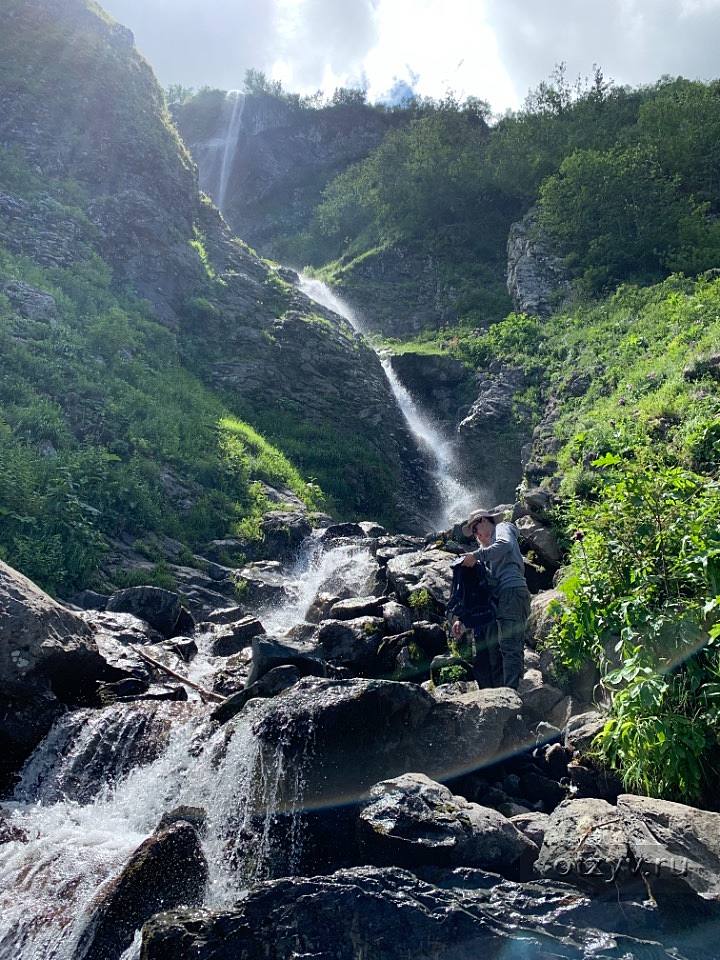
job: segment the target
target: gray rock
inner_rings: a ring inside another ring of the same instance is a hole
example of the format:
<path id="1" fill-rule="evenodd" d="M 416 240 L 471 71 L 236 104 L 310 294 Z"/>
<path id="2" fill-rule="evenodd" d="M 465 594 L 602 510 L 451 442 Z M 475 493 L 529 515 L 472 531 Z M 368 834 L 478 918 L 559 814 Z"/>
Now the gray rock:
<path id="1" fill-rule="evenodd" d="M 564 599 L 563 593 L 556 589 L 542 591 L 534 595 L 531 600 L 531 606 L 526 635 L 526 642 L 533 648 L 547 639 L 558 618 Z"/>
<path id="2" fill-rule="evenodd" d="M 414 614 L 409 608 L 395 601 L 391 600 L 382 605 L 381 614 L 386 624 L 385 631 L 389 634 L 398 634 L 406 632 L 412 627 L 414 620 Z"/>
<path id="3" fill-rule="evenodd" d="M 414 866 L 431 864 L 449 866 L 474 866 L 514 875 L 527 869 L 538 856 L 538 847 L 497 811 L 472 803 L 452 794 L 448 788 L 421 774 L 411 773 L 375 784 L 359 815 L 360 842 L 373 862 L 387 865 Z"/>
<path id="4" fill-rule="evenodd" d="M 507 287 L 516 311 L 546 317 L 559 308 L 569 295 L 570 291 L 568 276 L 561 259 L 550 249 L 547 239 L 540 234 L 537 225 L 537 212 L 533 207 L 521 221 L 512 224 L 509 234 L 507 248 L 508 261 L 507 268 Z"/>
<path id="5" fill-rule="evenodd" d="M 322 592 L 317 594 L 310 607 L 305 614 L 305 620 L 310 623 L 317 624 L 324 620 L 329 618 L 331 609 L 341 598 L 332 594 Z"/>
<path id="6" fill-rule="evenodd" d="M 247 616 L 240 620 L 216 627 L 213 632 L 213 637 L 210 647 L 211 655 L 218 657 L 232 656 L 250 644 L 253 638 L 264 633 L 264 628 L 260 620 L 252 616 Z"/>
<path id="7" fill-rule="evenodd" d="M 296 683 L 300 677 L 299 669 L 293 665 L 276 666 L 264 674 L 256 681 L 230 696 L 225 701 L 214 708 L 210 716 L 221 725 L 225 723 L 240 712 L 248 701 L 255 698 L 266 698 L 274 696 Z"/>
<path id="8" fill-rule="evenodd" d="M 658 911 L 647 905 L 626 900 L 619 910 L 614 890 L 615 903 L 593 900 L 567 885 L 548 882 L 514 883 L 480 870 L 425 868 L 426 880 L 398 868 L 356 867 L 325 876 L 284 878 L 252 886 L 232 910 L 176 910 L 153 917 L 143 932 L 143 960 L 191 957 L 195 960 L 282 960 L 299 954 L 319 960 L 471 960 L 521 957 L 525 960 L 548 960 L 549 956 L 571 960 L 672 960 L 678 951 L 659 945 Z M 711 931 L 701 942 L 713 943 Z M 691 958 L 700 960 L 700 949 Z"/>
<path id="9" fill-rule="evenodd" d="M 631 854 L 652 888 L 655 883 L 663 888 L 666 897 L 673 888 L 680 894 L 689 888 L 707 900 L 720 903 L 720 813 L 701 810 L 678 803 L 646 797 L 623 794 L 617 800 L 617 813 L 621 818 Z"/>
<path id="10" fill-rule="evenodd" d="M 387 576 L 390 586 L 397 594 L 401 602 L 406 603 L 412 595 L 425 590 L 439 607 L 445 605 L 449 599 L 452 577 L 451 562 L 455 559 L 454 555 L 437 549 L 430 549 L 404 553 L 387 560 Z"/>
<path id="11" fill-rule="evenodd" d="M 344 523 L 339 523 L 328 526 L 323 532 L 320 539 L 324 542 L 345 538 L 365 537 L 366 535 L 362 526 L 358 523 L 346 522 Z"/>
<path id="12" fill-rule="evenodd" d="M 629 879 L 631 865 L 626 832 L 619 811 L 604 800 L 594 798 L 566 800 L 551 814 L 535 869 L 543 877 L 596 886 Z"/>
<path id="13" fill-rule="evenodd" d="M 379 524 L 372 521 L 361 521 L 359 524 L 365 536 L 371 538 L 379 538 L 387 535 L 387 530 Z"/>
<path id="14" fill-rule="evenodd" d="M 482 690 L 467 701 L 439 701 L 415 684 L 376 680 L 329 680 L 307 677 L 257 710 L 253 726 L 268 764 L 278 763 L 278 750 L 291 756 L 305 756 L 303 799 L 311 807 L 327 805 L 329 797 L 361 797 L 373 784 L 413 769 L 436 779 L 479 767 L 526 742 L 526 731 L 518 722 L 521 702 L 513 690 Z M 297 791 L 290 764 L 278 788 L 278 800 Z"/>
<path id="15" fill-rule="evenodd" d="M 369 668 L 377 652 L 385 622 L 381 617 L 361 616 L 347 620 L 326 620 L 320 624 L 316 637 L 317 642 L 321 647 L 326 660 L 333 664 L 361 671 Z"/>
<path id="16" fill-rule="evenodd" d="M 183 611 L 180 597 L 178 593 L 153 586 L 138 586 L 120 590 L 111 595 L 107 603 L 106 610 L 110 612 L 129 613 L 145 621 L 168 639 L 175 635 Z M 182 629 L 187 629 L 188 624 L 184 623 Z"/>
<path id="17" fill-rule="evenodd" d="M 175 907 L 199 905 L 202 901 L 207 877 L 207 865 L 195 827 L 184 821 L 176 821 L 168 826 L 160 828 L 135 851 L 119 876 L 103 888 L 73 956 L 77 960 L 119 960 L 120 954 L 131 944 L 136 929 L 157 912 Z"/>
<path id="18" fill-rule="evenodd" d="M 297 643 L 289 641 L 281 642 L 268 637 L 259 636 L 252 639 L 252 652 L 251 667 L 246 686 L 250 686 L 275 667 L 290 665 L 297 667 L 303 676 L 312 675 L 325 676 L 325 668 L 322 658 L 322 650 L 317 644 L 309 643 Z"/>
<path id="19" fill-rule="evenodd" d="M 545 833 L 550 819 L 550 814 L 539 812 L 533 812 L 527 813 L 522 813 L 509 818 L 515 827 L 533 842 L 539 849 L 542 845 Z"/>
<path id="20" fill-rule="evenodd" d="M 288 597 L 286 577 L 280 561 L 259 561 L 241 568 L 237 573 L 238 588 L 241 592 L 241 599 L 245 602 L 251 604 L 266 604 L 279 602 Z"/>
<path id="21" fill-rule="evenodd" d="M 245 614 L 245 607 L 238 605 L 234 605 L 225 607 L 212 611 L 207 614 L 203 623 L 211 623 L 221 625 L 232 624 L 242 619 Z"/>
<path id="22" fill-rule="evenodd" d="M 260 525 L 260 530 L 262 537 L 262 549 L 265 556 L 279 560 L 288 558 L 296 554 L 301 544 L 311 534 L 312 528 L 305 511 L 295 511 L 293 512 L 274 512 L 265 514 Z"/>
<path id="23" fill-rule="evenodd" d="M 553 532 L 538 520 L 530 516 L 519 517 L 515 524 L 518 531 L 518 537 L 522 550 L 532 550 L 546 566 L 558 567 L 562 560 L 562 553 Z"/>
<path id="24" fill-rule="evenodd" d="M 545 681 L 539 670 L 530 669 L 526 671 L 521 680 L 518 691 L 523 704 L 523 714 L 528 724 L 535 724 L 541 721 L 549 719 L 552 710 L 564 697 L 563 691 Z"/>
<path id="25" fill-rule="evenodd" d="M 0 284 L 0 292 L 6 296 L 16 311 L 23 317 L 36 322 L 49 324 L 53 327 L 57 322 L 57 305 L 53 296 L 22 281 L 14 280 Z"/>
<path id="26" fill-rule="evenodd" d="M 585 753 L 591 748 L 593 740 L 602 731 L 607 718 L 597 711 L 588 711 L 588 712 L 571 717 L 564 730 L 566 744 L 573 749 Z"/>
<path id="27" fill-rule="evenodd" d="M 0 737 L 3 747 L 0 769 L 0 790 L 7 786 L 10 778 L 44 736 L 63 709 L 61 703 L 87 702 L 94 698 L 96 681 L 110 681 L 122 678 L 123 672 L 112 668 L 102 657 L 90 626 L 80 615 L 59 604 L 19 572 L 0 561 Z"/>
<path id="28" fill-rule="evenodd" d="M 383 607 L 389 598 L 382 596 L 366 596 L 364 597 L 354 597 L 336 602 L 329 611 L 329 619 L 342 620 L 349 620 L 362 617 L 377 617 L 381 615 Z"/>

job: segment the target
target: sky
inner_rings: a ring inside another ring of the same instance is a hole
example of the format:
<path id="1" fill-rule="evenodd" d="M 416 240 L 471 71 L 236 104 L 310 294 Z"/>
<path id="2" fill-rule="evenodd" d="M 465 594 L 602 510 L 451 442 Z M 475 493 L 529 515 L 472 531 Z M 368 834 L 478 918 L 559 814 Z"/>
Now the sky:
<path id="1" fill-rule="evenodd" d="M 650 83 L 665 74 L 710 80 L 720 73 L 716 51 L 720 37 L 720 0 L 101 0 L 103 6 L 135 34 L 136 44 L 153 66 L 162 84 L 240 88 L 246 68 L 259 69 L 291 91 L 306 94 L 321 89 L 328 93 L 338 86 L 366 86 L 370 100 L 390 99 L 401 90 L 439 98 L 452 89 L 459 97 L 474 96 L 487 100 L 497 114 L 521 105 L 528 91 L 549 76 L 555 64 L 565 61 L 569 77 L 590 75 L 595 63 L 618 84 Z"/>

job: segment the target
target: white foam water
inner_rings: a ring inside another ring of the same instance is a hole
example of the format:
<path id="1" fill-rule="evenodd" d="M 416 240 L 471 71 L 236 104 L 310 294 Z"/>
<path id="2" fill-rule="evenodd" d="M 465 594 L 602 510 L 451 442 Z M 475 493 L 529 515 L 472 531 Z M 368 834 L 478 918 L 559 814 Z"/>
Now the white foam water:
<path id="1" fill-rule="evenodd" d="M 478 502 L 478 493 L 460 479 L 460 471 L 455 446 L 426 412 L 421 409 L 408 390 L 400 381 L 393 369 L 390 357 L 377 352 L 392 393 L 412 435 L 420 448 L 428 457 L 440 507 L 439 514 L 434 521 L 434 529 L 445 529 L 453 523 L 465 519 Z M 300 275 L 300 288 L 309 298 L 341 316 L 359 333 L 366 332 L 361 321 L 351 307 L 326 284 L 318 279 Z"/>
<path id="2" fill-rule="evenodd" d="M 60 719 L 29 760 L 12 800 L 2 804 L 10 826 L 26 838 L 0 844 L 0 960 L 71 960 L 100 890 L 122 870 L 132 852 L 154 831 L 163 814 L 182 804 L 201 807 L 208 814 L 202 843 L 210 872 L 204 902 L 210 906 L 229 905 L 249 881 L 266 876 L 272 861 L 291 868 L 302 840 L 297 814 L 302 807 L 303 775 L 301 759 L 288 769 L 281 749 L 265 757 L 253 732 L 254 712 L 268 708 L 257 700 L 248 705 L 245 713 L 230 725 L 217 729 L 208 719 L 209 708 L 196 701 L 185 703 L 132 703 L 73 712 Z M 294 593 L 285 603 L 263 611 L 268 628 L 279 634 L 302 619 L 318 591 L 366 593 L 375 566 L 368 550 L 352 544 L 326 547 L 313 536 L 288 572 Z M 290 818 L 290 843 L 278 850 L 274 830 L 278 817 Z M 139 938 L 125 950 L 125 960 L 137 960 Z M 284 799 L 280 810 L 279 789 L 284 783 Z M 207 671 L 218 665 L 205 658 Z"/>

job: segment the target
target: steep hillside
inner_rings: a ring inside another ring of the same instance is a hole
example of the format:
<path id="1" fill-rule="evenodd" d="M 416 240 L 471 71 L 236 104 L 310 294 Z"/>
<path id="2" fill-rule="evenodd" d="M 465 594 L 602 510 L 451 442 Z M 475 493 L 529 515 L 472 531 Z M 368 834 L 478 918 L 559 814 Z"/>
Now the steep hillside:
<path id="1" fill-rule="evenodd" d="M 413 524 L 412 512 L 423 509 L 423 494 L 415 485 L 414 447 L 391 398 L 379 362 L 339 318 L 319 310 L 239 241 L 234 240 L 212 206 L 200 200 L 193 164 L 169 121 L 161 92 L 147 63 L 134 51 L 131 35 L 92 3 L 76 0 L 59 5 L 47 0 L 9 0 L 0 42 L 0 277 L 3 366 L 0 431 L 2 447 L 0 530 L 4 556 L 55 589 L 90 582 L 104 552 L 127 537 L 169 535 L 192 548 L 204 540 L 233 532 L 257 536 L 257 519 L 269 500 L 257 480 L 319 504 L 318 490 L 303 483 L 297 470 L 248 425 L 260 426 L 268 439 L 291 453 L 298 468 L 325 488 L 327 506 L 347 516 L 373 515 Z"/>

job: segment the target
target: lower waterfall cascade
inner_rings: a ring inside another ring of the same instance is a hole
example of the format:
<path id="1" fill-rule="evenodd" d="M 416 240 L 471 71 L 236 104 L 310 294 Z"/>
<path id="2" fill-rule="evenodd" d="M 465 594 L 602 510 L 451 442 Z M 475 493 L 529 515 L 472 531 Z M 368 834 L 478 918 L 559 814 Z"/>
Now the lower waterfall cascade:
<path id="1" fill-rule="evenodd" d="M 183 804 L 207 810 L 203 847 L 209 870 L 205 905 L 217 907 L 231 904 L 246 883 L 262 877 L 271 839 L 278 783 L 283 772 L 281 751 L 270 765 L 262 761 L 252 729 L 253 710 L 241 718 L 229 738 L 225 726 L 214 730 L 206 706 L 196 699 L 185 702 L 130 702 L 97 709 L 76 710 L 60 718 L 27 762 L 12 799 L 2 804 L 10 826 L 25 836 L 27 841 L 0 844 L 0 960 L 72 960 L 100 888 L 120 872 L 137 846 L 155 830 L 163 814 Z M 297 561 L 286 569 L 290 595 L 285 602 L 259 610 L 268 631 L 279 638 L 301 619 L 319 590 L 360 594 L 369 590 L 370 554 L 362 545 L 324 546 L 315 535 L 306 541 Z M 189 677 L 201 677 L 212 671 L 212 661 L 198 636 L 198 652 Z M 293 773 L 297 804 L 302 802 L 301 763 Z M 251 860 L 241 846 L 249 834 L 254 835 Z M 137 956 L 138 939 L 126 955 Z M 293 849 L 286 851 L 291 866 Z"/>

